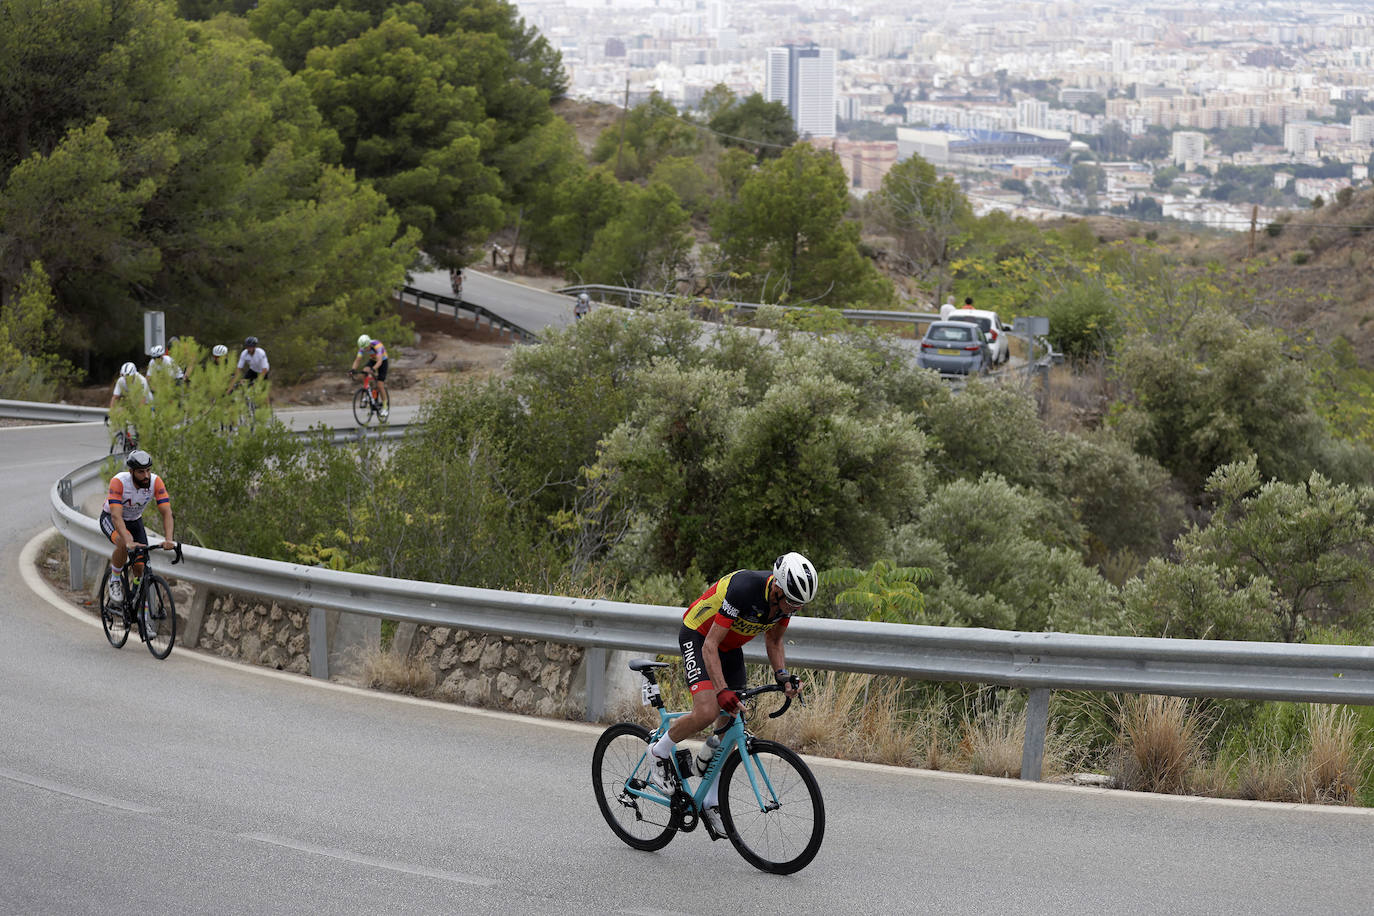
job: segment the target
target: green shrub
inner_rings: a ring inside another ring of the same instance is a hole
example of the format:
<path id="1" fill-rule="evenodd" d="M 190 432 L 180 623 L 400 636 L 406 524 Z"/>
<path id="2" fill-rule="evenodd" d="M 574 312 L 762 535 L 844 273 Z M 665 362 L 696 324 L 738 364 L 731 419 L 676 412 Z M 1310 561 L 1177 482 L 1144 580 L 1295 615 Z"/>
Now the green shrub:
<path id="1" fill-rule="evenodd" d="M 1056 349 L 1075 359 L 1086 359 L 1109 354 L 1119 333 L 1119 323 L 1116 313 L 1116 308 L 1106 287 L 1098 282 L 1083 281 L 1068 286 L 1045 302 L 1043 311 L 1050 323 L 1050 340 L 1054 342 Z"/>

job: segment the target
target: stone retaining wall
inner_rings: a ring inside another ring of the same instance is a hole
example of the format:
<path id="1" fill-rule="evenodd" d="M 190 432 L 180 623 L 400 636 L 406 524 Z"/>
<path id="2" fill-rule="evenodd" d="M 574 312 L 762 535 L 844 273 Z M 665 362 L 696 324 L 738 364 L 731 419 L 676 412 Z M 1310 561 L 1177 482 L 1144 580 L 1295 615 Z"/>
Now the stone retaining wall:
<path id="1" fill-rule="evenodd" d="M 300 674 L 309 674 L 308 610 L 300 606 L 229 594 L 213 593 L 208 596 L 195 644 L 196 648 L 232 659 Z"/>
<path id="2" fill-rule="evenodd" d="M 436 677 L 435 697 L 443 700 L 543 716 L 579 717 L 585 704 L 580 673 L 584 650 L 579 647 L 443 627 L 421 627 L 414 637 L 412 658 L 431 667 Z"/>
<path id="3" fill-rule="evenodd" d="M 586 705 L 582 666 L 583 648 L 443 627 L 419 627 L 401 624 L 392 649 L 408 656 L 412 664 L 425 665 L 434 675 L 433 697 L 446 701 L 536 715 L 579 718 Z M 205 596 L 203 616 L 192 609 L 184 631 L 186 644 L 224 657 L 299 674 L 310 674 L 309 609 L 305 606 L 213 591 Z M 336 671 L 339 666 L 331 660 L 330 675 L 357 674 L 357 662 L 369 647 L 359 646 L 331 652 L 331 659 L 342 656 L 349 671 Z M 199 595 L 186 603 L 178 594 L 178 607 L 193 607 Z"/>

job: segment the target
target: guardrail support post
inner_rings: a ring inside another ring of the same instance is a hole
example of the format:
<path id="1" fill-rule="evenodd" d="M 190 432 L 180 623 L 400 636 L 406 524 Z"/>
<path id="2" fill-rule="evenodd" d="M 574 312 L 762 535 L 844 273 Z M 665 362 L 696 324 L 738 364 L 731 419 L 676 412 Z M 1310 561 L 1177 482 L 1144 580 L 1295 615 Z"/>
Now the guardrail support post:
<path id="1" fill-rule="evenodd" d="M 328 681 L 329 675 L 328 614 L 327 609 L 312 607 L 309 611 L 308 632 L 310 677 Z"/>
<path id="2" fill-rule="evenodd" d="M 182 641 L 183 645 L 188 648 L 196 648 L 202 628 L 210 590 L 208 586 L 201 584 L 195 584 L 193 588 L 192 598 L 189 606 L 186 610 L 185 634 Z"/>
<path id="3" fill-rule="evenodd" d="M 75 591 L 80 591 L 84 585 L 84 550 L 74 542 L 69 540 L 67 544 L 68 564 L 68 587 Z"/>
<path id="4" fill-rule="evenodd" d="M 84 586 L 84 550 L 73 540 L 67 539 L 68 565 L 68 587 L 79 592 Z M 57 488 L 59 498 L 70 508 L 75 508 L 71 477 L 67 476 L 58 481 Z"/>
<path id="5" fill-rule="evenodd" d="M 585 721 L 592 722 L 599 721 L 605 710 L 606 688 L 607 649 L 603 647 L 590 646 L 585 649 L 583 662 L 586 682 L 586 700 Z"/>
<path id="6" fill-rule="evenodd" d="M 1026 725 L 1020 779 L 1040 782 L 1048 722 L 1048 710 L 1050 691 L 1046 688 L 1033 688 L 1029 692 L 1026 714 Z"/>

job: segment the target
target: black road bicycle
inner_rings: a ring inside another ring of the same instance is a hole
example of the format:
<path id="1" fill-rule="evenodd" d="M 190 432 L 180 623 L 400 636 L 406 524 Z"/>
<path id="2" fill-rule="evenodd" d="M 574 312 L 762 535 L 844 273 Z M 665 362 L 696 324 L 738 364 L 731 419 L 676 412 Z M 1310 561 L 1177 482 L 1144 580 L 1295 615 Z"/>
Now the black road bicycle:
<path id="1" fill-rule="evenodd" d="M 101 619 L 106 638 L 113 647 L 122 649 L 134 625 L 154 658 L 165 659 L 173 649 L 176 633 L 176 612 L 173 598 L 168 582 L 149 568 L 150 548 L 146 545 L 138 545 L 130 551 L 124 571 L 120 574 L 124 585 L 124 601 L 119 604 L 111 602 L 108 593 L 109 579 L 112 571 L 107 563 L 100 585 Z M 182 546 L 178 543 L 172 549 L 175 554 L 174 565 L 182 560 Z"/>

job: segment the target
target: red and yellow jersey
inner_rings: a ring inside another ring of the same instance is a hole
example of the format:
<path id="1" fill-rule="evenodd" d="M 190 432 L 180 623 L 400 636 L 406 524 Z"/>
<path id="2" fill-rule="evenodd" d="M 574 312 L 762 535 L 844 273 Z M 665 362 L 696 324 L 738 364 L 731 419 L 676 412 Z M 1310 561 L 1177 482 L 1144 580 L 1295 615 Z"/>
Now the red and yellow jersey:
<path id="1" fill-rule="evenodd" d="M 140 519 L 146 505 L 155 501 L 158 506 L 170 503 L 170 497 L 160 477 L 155 474 L 150 474 L 149 486 L 142 488 L 138 487 L 129 470 L 116 475 L 111 479 L 107 495 L 107 512 L 109 507 L 118 504 L 122 506 L 122 517 L 126 520 Z"/>
<path id="2" fill-rule="evenodd" d="M 768 593 L 773 577 L 770 571 L 738 570 L 725 576 L 715 583 L 688 607 L 683 619 L 684 626 L 706 635 L 714 623 L 729 630 L 719 647 L 721 651 L 738 648 L 756 636 L 776 626 L 786 627 L 791 615 L 781 611 L 774 617 L 769 606 Z"/>

